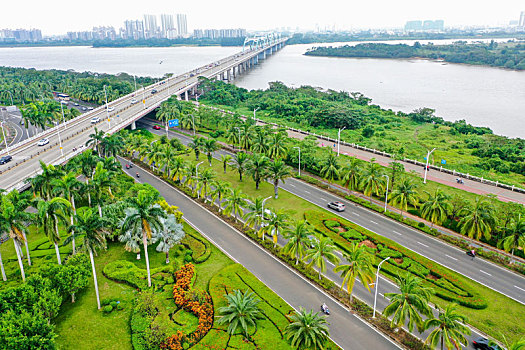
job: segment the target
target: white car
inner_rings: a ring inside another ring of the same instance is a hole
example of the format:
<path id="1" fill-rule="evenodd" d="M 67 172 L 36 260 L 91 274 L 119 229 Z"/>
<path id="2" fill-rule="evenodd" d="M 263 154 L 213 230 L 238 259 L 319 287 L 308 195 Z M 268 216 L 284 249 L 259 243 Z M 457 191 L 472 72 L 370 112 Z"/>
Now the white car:
<path id="1" fill-rule="evenodd" d="M 113 107 L 109 107 L 107 108 L 108 112 L 111 112 L 115 110 L 115 108 Z"/>
<path id="2" fill-rule="evenodd" d="M 43 146 L 49 143 L 49 140 L 46 138 L 42 139 L 36 144 L 39 146 Z"/>
<path id="3" fill-rule="evenodd" d="M 133 98 L 131 101 L 131 103 L 132 105 L 137 103 L 138 101 L 137 100 Z"/>
<path id="4" fill-rule="evenodd" d="M 97 123 L 101 121 L 99 120 L 101 120 L 99 116 L 96 116 L 92 118 L 91 121 L 92 124 L 96 124 Z"/>
<path id="5" fill-rule="evenodd" d="M 60 103 L 64 105 L 68 105 L 68 102 L 66 101 L 60 101 Z"/>

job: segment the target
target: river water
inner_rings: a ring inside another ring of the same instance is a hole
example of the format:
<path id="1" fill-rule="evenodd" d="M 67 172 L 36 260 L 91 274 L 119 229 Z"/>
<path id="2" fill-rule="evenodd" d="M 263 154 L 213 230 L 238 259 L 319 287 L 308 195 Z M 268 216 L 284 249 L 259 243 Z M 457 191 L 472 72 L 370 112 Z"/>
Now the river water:
<path id="1" fill-rule="evenodd" d="M 281 81 L 290 86 L 311 85 L 326 89 L 359 91 L 383 107 L 408 112 L 420 107 L 434 108 L 437 115 L 447 120 L 465 119 L 473 125 L 488 126 L 496 133 L 512 137 L 525 137 L 525 71 L 519 72 L 495 68 L 463 65 L 414 59 L 399 60 L 379 59 L 336 58 L 304 56 L 304 52 L 315 44 L 287 46 L 235 81 L 237 85 L 251 89 L 264 89 L 272 81 Z M 0 65 L 47 69 L 51 68 L 112 73 L 125 72 L 138 75 L 161 76 L 166 72 L 181 73 L 237 52 L 239 47 L 186 47 L 164 48 L 106 48 L 74 47 L 44 47 L 40 48 L 0 48 Z M 433 41 L 442 44 L 452 41 Z M 325 44 L 335 46 L 339 44 Z"/>

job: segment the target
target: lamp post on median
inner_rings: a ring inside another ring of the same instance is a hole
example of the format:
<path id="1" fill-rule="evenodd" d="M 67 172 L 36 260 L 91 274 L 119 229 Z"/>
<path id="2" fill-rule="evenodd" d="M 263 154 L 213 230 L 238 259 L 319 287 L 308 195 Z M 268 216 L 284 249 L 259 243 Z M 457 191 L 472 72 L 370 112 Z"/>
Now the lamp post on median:
<path id="1" fill-rule="evenodd" d="M 58 125 L 58 122 L 55 121 L 54 123 L 56 127 L 57 126 L 57 131 L 59 142 L 59 147 L 61 152 L 62 158 L 63 156 L 65 161 L 65 158 L 62 145 L 60 133 L 59 127 L 56 125 Z"/>
<path id="2" fill-rule="evenodd" d="M 196 165 L 196 181 L 198 181 L 198 169 L 199 165 L 200 165 L 206 161 L 202 161 Z M 197 191 L 198 198 L 200 198 L 199 192 Z M 197 184 L 195 184 L 195 189 L 197 186 Z M 205 200 L 206 202 L 206 199 Z"/>
<path id="3" fill-rule="evenodd" d="M 106 112 L 108 125 L 108 129 L 112 128 L 111 127 L 109 115 L 107 95 L 106 89 L 106 85 L 104 85 L 104 89 L 106 105 Z"/>
<path id="4" fill-rule="evenodd" d="M 340 135 L 341 131 L 342 131 L 347 127 L 343 127 L 343 128 L 338 130 L 338 138 L 337 153 L 338 157 L 340 154 Z"/>
<path id="5" fill-rule="evenodd" d="M 193 112 L 191 115 L 192 117 L 193 134 L 194 137 L 196 135 L 195 124 L 195 120 Z"/>
<path id="6" fill-rule="evenodd" d="M 385 174 L 383 175 L 382 176 L 382 177 L 386 177 L 387 179 L 387 183 L 385 195 L 385 199 L 384 212 L 386 212 L 387 208 L 388 193 L 389 185 L 389 176 Z"/>
<path id="7" fill-rule="evenodd" d="M 4 139 L 7 152 L 8 155 L 10 155 L 9 148 L 7 141 L 7 137 L 6 139 L 4 128 L 3 125 L 7 123 L 6 122 L 5 120 L 1 122 L 3 137 Z"/>
<path id="8" fill-rule="evenodd" d="M 424 175 L 424 184 L 426 184 L 427 175 L 429 164 L 429 160 L 430 156 L 435 149 L 436 151 L 436 148 L 434 148 L 430 151 L 427 150 L 427 152 L 426 163 Z"/>
<path id="9" fill-rule="evenodd" d="M 298 174 L 300 178 L 301 174 L 301 148 L 297 146 L 292 148 L 295 148 L 293 149 L 297 148 L 299 152 L 299 166 L 298 170 L 299 168 Z"/>
<path id="10" fill-rule="evenodd" d="M 379 273 L 381 265 L 386 261 L 390 259 L 390 257 L 387 257 L 379 263 L 376 274 L 375 294 L 374 298 L 373 317 L 371 318 L 375 318 L 376 310 L 376 305 L 377 299 L 378 289 Z"/>
<path id="11" fill-rule="evenodd" d="M 262 220 L 264 220 L 264 205 L 267 200 L 273 197 L 274 196 L 270 196 L 268 197 L 264 199 L 263 199 L 262 203 L 261 214 L 261 220 Z M 261 222 L 262 225 L 262 221 Z"/>
<path id="12" fill-rule="evenodd" d="M 254 108 L 253 115 L 254 120 L 256 120 L 256 111 L 260 109 L 260 107 L 257 107 L 255 110 Z"/>

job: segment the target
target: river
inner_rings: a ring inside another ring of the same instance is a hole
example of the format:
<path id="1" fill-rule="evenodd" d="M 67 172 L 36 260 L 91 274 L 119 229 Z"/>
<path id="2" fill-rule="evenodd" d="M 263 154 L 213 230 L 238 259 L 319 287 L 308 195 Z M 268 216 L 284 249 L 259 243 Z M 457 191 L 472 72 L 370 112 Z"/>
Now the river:
<path id="1" fill-rule="evenodd" d="M 303 56 L 304 51 L 317 44 L 287 46 L 235 81 L 237 85 L 250 89 L 264 89 L 272 81 L 281 81 L 290 86 L 310 85 L 329 89 L 361 92 L 383 107 L 408 112 L 420 107 L 428 107 L 436 110 L 436 114 L 447 120 L 465 119 L 473 125 L 490 127 L 495 133 L 512 137 L 525 137 L 525 73 L 497 68 L 453 64 L 415 59 L 406 60 L 341 58 Z M 138 75 L 161 76 L 166 72 L 181 73 L 229 55 L 240 49 L 236 47 L 186 47 L 164 48 L 103 48 L 75 47 L 43 47 L 39 48 L 0 48 L 0 65 L 47 69 L 51 68 L 112 73 L 125 72 Z M 452 41 L 433 41 L 440 44 Z"/>

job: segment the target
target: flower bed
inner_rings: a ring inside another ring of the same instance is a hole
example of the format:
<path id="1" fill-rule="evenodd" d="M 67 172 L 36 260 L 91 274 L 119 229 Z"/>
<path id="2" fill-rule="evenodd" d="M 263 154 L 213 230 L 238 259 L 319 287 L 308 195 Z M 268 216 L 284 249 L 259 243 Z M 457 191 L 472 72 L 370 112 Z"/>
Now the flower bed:
<path id="1" fill-rule="evenodd" d="M 374 249 L 367 243 L 367 249 L 377 257 L 375 261 L 376 266 L 383 258 L 390 257 L 392 258 L 383 265 L 382 271 L 394 277 L 407 271 L 412 273 L 424 279 L 424 283 L 433 288 L 437 296 L 448 301 L 453 301 L 470 308 L 477 309 L 487 308 L 487 302 L 475 291 L 458 280 L 456 274 L 396 243 L 386 238 L 376 234 L 344 219 L 318 211 L 306 211 L 305 218 L 316 230 L 333 239 L 338 246 L 346 252 L 349 242 L 362 242 L 366 240 L 374 244 Z M 334 232 L 333 227 L 343 227 L 346 231 Z M 331 224 L 335 221 L 339 224 Z"/>

